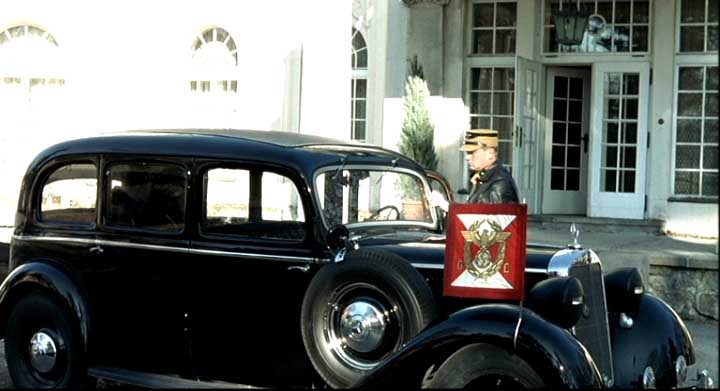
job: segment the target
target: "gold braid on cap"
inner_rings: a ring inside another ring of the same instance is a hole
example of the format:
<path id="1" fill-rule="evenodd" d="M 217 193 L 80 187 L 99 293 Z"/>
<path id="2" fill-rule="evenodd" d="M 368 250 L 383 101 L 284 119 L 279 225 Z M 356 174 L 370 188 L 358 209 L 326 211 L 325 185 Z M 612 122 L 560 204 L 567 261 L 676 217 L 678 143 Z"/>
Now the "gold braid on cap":
<path id="1" fill-rule="evenodd" d="M 470 129 L 466 134 L 465 141 L 465 145 L 477 145 L 483 147 L 498 147 L 498 131 L 490 129 Z"/>

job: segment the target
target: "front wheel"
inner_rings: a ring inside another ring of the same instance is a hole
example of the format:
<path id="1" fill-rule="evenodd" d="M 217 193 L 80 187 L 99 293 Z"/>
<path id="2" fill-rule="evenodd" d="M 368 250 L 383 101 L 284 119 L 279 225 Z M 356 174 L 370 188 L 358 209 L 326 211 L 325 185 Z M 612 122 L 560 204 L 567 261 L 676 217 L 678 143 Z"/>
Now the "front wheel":
<path id="1" fill-rule="evenodd" d="M 66 307 L 60 305 L 47 295 L 37 292 L 33 292 L 17 301 L 8 319 L 5 337 L 5 350 L 8 370 L 15 387 L 33 389 L 79 387 L 87 384 L 87 372 L 84 362 L 84 357 L 79 328 L 74 318 Z"/>
<path id="2" fill-rule="evenodd" d="M 428 388 L 455 389 L 511 390 L 545 388 L 545 384 L 535 370 L 528 365 L 524 360 L 502 348 L 488 344 L 474 344 L 461 349 L 449 357 L 440 367 L 431 380 Z"/>

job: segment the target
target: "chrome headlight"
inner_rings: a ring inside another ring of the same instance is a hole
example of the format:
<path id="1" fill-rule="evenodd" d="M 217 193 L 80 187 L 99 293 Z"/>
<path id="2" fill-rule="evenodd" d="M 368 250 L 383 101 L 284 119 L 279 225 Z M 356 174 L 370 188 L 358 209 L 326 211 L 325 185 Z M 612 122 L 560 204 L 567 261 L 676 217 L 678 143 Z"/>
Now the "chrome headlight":
<path id="1" fill-rule="evenodd" d="M 656 380 L 655 377 L 654 372 L 651 367 L 647 366 L 644 370 L 642 380 L 644 389 L 655 389 L 655 384 Z"/>
<path id="2" fill-rule="evenodd" d="M 681 354 L 677 359 L 675 363 L 675 367 L 677 386 L 685 383 L 687 379 L 688 370 L 686 359 Z"/>

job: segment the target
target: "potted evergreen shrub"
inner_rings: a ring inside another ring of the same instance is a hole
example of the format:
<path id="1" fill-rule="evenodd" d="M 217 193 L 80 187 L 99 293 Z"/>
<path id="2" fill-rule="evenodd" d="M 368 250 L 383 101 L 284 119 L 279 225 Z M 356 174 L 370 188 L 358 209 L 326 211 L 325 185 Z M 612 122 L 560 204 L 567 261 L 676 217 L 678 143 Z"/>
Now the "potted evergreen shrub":
<path id="1" fill-rule="evenodd" d="M 418 62 L 416 55 L 409 61 L 408 76 L 405 89 L 404 105 L 405 117 L 403 121 L 401 138 L 398 146 L 401 153 L 411 158 L 428 170 L 437 170 L 438 161 L 434 146 L 434 125 L 431 120 L 427 104 L 429 96 L 429 90 L 423 74 L 422 66 Z M 428 213 L 427 207 L 419 202 L 423 198 L 418 194 L 420 190 L 416 184 L 404 183 L 400 182 L 404 197 L 404 215 L 409 219 L 420 219 L 418 213 Z M 411 178 L 402 178 L 409 181 Z"/>

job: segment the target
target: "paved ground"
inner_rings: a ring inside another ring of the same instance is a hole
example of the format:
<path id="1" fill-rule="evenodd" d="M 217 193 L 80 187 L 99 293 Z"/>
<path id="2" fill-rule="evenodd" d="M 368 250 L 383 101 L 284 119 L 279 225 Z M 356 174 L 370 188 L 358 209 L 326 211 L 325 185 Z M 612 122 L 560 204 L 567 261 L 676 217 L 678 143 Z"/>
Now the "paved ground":
<path id="1" fill-rule="evenodd" d="M 716 389 L 720 384 L 720 379 L 718 375 L 719 360 L 718 355 L 719 351 L 718 338 L 719 330 L 717 321 L 687 321 L 686 324 L 693 339 L 694 345 L 696 349 L 696 354 L 697 364 L 693 366 L 696 368 L 704 368 L 709 370 L 711 377 L 714 380 Z M 694 376 L 696 371 L 692 371 L 690 375 Z"/>
<path id="2" fill-rule="evenodd" d="M 589 218 L 585 217 L 545 217 L 532 219 L 528 225 L 528 241 L 551 244 L 566 245 L 573 242 L 569 230 L 570 226 L 573 221 L 580 232 L 578 242 L 585 248 L 592 248 L 599 254 L 606 271 L 623 266 L 635 266 L 642 270 L 647 277 L 648 263 L 678 266 L 689 265 L 700 265 L 717 269 L 718 259 L 718 240 L 708 240 L 670 237 L 659 233 L 659 227 L 651 225 L 629 225 L 627 220 Z"/>

